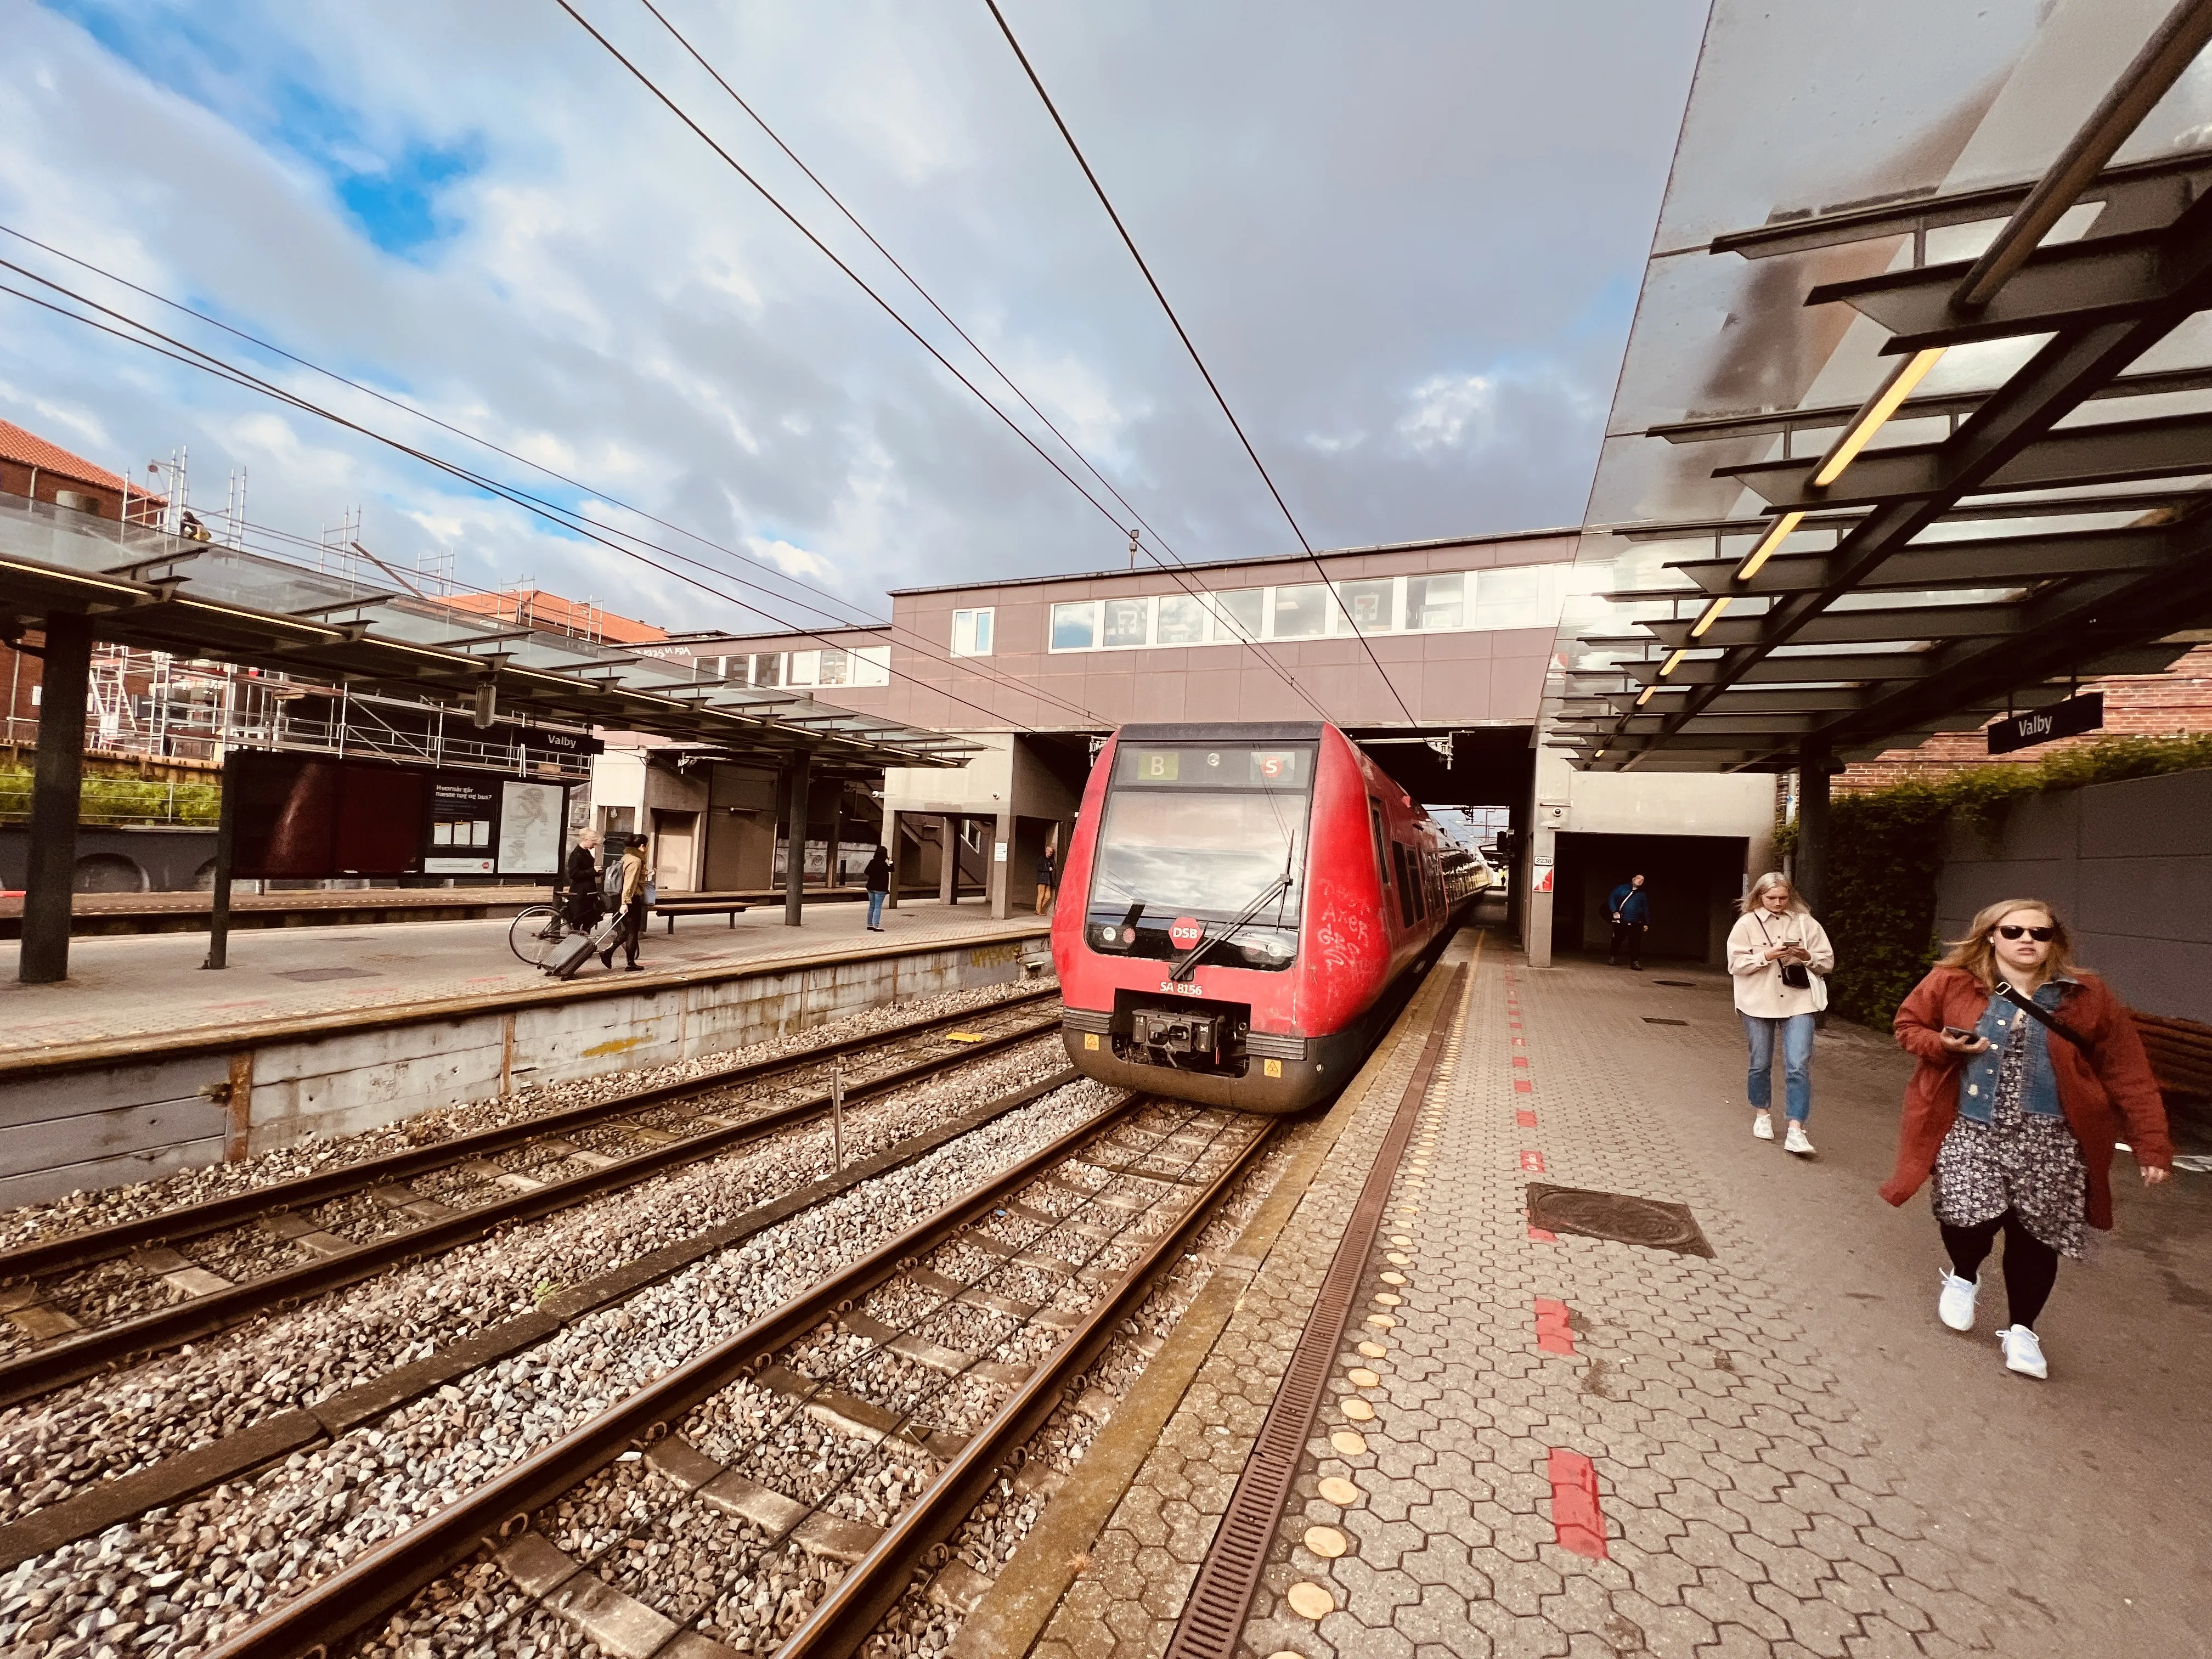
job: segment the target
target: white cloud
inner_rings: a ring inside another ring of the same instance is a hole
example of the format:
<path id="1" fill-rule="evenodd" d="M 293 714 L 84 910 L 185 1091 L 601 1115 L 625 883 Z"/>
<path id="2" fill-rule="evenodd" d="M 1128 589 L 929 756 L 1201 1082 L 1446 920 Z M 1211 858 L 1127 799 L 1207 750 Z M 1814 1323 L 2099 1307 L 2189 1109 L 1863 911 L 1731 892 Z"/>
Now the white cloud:
<path id="1" fill-rule="evenodd" d="M 824 556 L 782 539 L 751 536 L 745 537 L 744 546 L 757 557 L 771 563 L 785 574 L 814 580 L 829 580 L 836 575 L 836 567 Z"/>

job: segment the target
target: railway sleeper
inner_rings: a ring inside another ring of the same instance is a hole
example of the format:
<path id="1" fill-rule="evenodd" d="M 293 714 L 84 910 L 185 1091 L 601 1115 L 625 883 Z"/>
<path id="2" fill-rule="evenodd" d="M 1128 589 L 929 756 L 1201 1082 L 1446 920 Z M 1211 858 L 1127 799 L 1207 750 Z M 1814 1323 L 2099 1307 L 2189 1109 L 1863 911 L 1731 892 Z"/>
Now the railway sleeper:
<path id="1" fill-rule="evenodd" d="M 940 1345 L 913 1333 L 902 1333 L 858 1310 L 843 1315 L 840 1322 L 842 1328 L 896 1355 L 948 1376 L 965 1373 L 997 1385 L 1014 1387 L 1027 1380 L 1035 1367 L 978 1358 L 966 1352 Z"/>
<path id="2" fill-rule="evenodd" d="M 137 1269 L 159 1278 L 172 1289 L 187 1298 L 230 1288 L 234 1281 L 195 1262 L 170 1247 L 155 1245 L 144 1247 L 133 1252 L 128 1259 Z"/>
<path id="3" fill-rule="evenodd" d="M 884 1529 L 864 1522 L 823 1513 L 714 1459 L 681 1436 L 672 1433 L 644 1452 L 647 1467 L 708 1506 L 758 1528 L 771 1547 L 788 1540 L 812 1556 L 848 1565 L 862 1558 L 881 1536 Z"/>
<path id="4" fill-rule="evenodd" d="M 620 1659 L 737 1659 L 738 1650 L 681 1627 L 657 1610 L 604 1582 L 535 1531 L 526 1531 L 501 1547 L 494 1557 L 513 1582 L 561 1620 L 580 1631 L 604 1651 Z"/>
<path id="5" fill-rule="evenodd" d="M 289 1243 L 311 1255 L 320 1258 L 331 1258 L 359 1248 L 357 1242 L 316 1226 L 308 1218 L 294 1211 L 277 1211 L 259 1217 L 258 1225 L 271 1237 Z"/>

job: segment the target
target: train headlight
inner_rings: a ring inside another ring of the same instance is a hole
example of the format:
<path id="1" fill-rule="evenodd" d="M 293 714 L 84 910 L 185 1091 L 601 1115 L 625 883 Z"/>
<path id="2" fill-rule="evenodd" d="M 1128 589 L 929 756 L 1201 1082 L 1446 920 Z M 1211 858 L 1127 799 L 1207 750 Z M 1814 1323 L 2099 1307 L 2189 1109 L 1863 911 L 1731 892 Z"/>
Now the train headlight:
<path id="1" fill-rule="evenodd" d="M 1098 941 L 1103 945 L 1111 945 L 1116 942 L 1118 930 L 1112 926 L 1102 926 L 1097 930 Z"/>

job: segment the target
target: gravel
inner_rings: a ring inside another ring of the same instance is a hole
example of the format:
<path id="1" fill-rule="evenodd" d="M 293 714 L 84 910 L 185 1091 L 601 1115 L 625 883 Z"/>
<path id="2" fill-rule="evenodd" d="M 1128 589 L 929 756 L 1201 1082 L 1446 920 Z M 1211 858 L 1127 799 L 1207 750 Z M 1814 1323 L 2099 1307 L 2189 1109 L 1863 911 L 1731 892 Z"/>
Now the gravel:
<path id="1" fill-rule="evenodd" d="M 1033 981 L 979 988 L 857 1011 L 810 1029 L 662 1067 L 641 1071 L 617 1070 L 595 1078 L 542 1086 L 526 1086 L 507 1094 L 438 1110 L 344 1137 L 313 1137 L 241 1160 L 185 1170 L 137 1185 L 70 1194 L 54 1201 L 0 1212 L 0 1249 L 157 1213 L 165 1210 L 246 1191 L 484 1129 L 544 1115 L 641 1088 L 690 1080 L 714 1071 L 801 1054 L 817 1046 L 915 1021 L 991 1006 L 1040 988 Z"/>
<path id="2" fill-rule="evenodd" d="M 1103 1108 L 1112 1093 L 1088 1081 L 1067 1086 L 875 1181 L 579 1321 L 526 1353 L 491 1366 L 312 1453 L 295 1454 L 279 1468 L 23 1565 L 0 1582 L 0 1607 L 15 1597 L 77 1581 L 83 1551 L 103 1550 L 100 1597 L 117 1605 L 126 1590 L 145 1600 L 161 1579 L 172 1601 L 207 1613 L 201 1629 L 139 1650 L 182 1656 L 207 1646 L 216 1617 L 254 1610 L 331 1571 L 783 1301 L 823 1273 L 878 1246 L 1017 1156 L 1060 1136 Z M 138 1428 L 183 1387 L 204 1421 L 237 1413 L 227 1388 L 263 1386 L 264 1398 L 298 1399 L 308 1374 L 328 1380 L 332 1367 L 314 1358 L 318 1322 L 325 1347 L 347 1340 L 362 1307 L 302 1310 L 215 1352 L 153 1363 L 107 1388 L 94 1404 L 118 1417 L 69 1419 L 56 1401 L 0 1417 L 9 1487 L 19 1491 L 64 1455 L 99 1457 L 103 1440 L 130 1435 L 129 1454 L 144 1450 Z M 935 1119 L 1002 1090 L 1003 1081 L 979 1082 L 977 1071 L 1019 1068 L 1012 1054 L 933 1085 Z M 793 1565 L 750 1628 L 763 1630 L 810 1601 L 820 1575 L 804 1561 Z M 441 1656 L 488 1638 L 441 1626 L 468 1598 L 456 1589 L 452 1604 L 419 1601 Z M 33 1644 L 15 1636 L 24 1659 L 65 1659 L 79 1651 L 68 1633 L 51 1632 Z M 427 1285 L 376 1281 L 398 1308 L 419 1307 Z M 482 1596 L 473 1631 L 485 1631 L 499 1611 Z M 626 1249 L 637 1242 L 629 1224 L 600 1217 L 599 1228 L 618 1230 Z M 482 1248 L 495 1258 L 514 1249 L 519 1234 Z M 442 1284 L 459 1264 L 451 1256 L 428 1274 Z M 589 1264 L 606 1265 L 607 1237 Z M 897 1103 L 882 1103 L 882 1117 L 897 1116 Z M 389 1361 L 416 1356 L 411 1341 Z M 404 1640 L 434 1640 L 410 1628 Z M 40 1488 L 32 1504 L 54 1501 Z"/>
<path id="3" fill-rule="evenodd" d="M 360 1285 L 113 1376 L 100 1376 L 0 1414 L 0 1522 L 295 1407 L 303 1407 L 535 1306 L 544 1295 L 726 1220 L 829 1171 L 831 1138 L 825 1126 L 785 1132 Z M 1048 1035 L 954 1073 L 848 1109 L 845 1125 L 848 1157 L 864 1156 L 1056 1069 L 1060 1050 Z M 25 1471 L 52 1469 L 52 1457 L 25 1459 L 24 1437 L 40 1432 L 87 1460 L 34 1483 Z M 239 1252 L 290 1249 L 256 1225 L 223 1236 Z M 210 1258 L 235 1265 L 232 1254 L 211 1250 Z"/>

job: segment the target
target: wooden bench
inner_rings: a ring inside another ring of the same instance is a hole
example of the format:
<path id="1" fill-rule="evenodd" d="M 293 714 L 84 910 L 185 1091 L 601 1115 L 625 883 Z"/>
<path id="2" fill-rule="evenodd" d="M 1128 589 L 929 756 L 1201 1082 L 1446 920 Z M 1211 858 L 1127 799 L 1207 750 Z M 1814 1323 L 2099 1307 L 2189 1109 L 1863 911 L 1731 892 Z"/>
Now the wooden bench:
<path id="1" fill-rule="evenodd" d="M 2161 1090 L 2170 1095 L 2202 1097 L 2212 1097 L 2212 1026 L 2185 1019 L 2136 1013 L 2131 1014 Z"/>
<path id="2" fill-rule="evenodd" d="M 667 933 L 672 936 L 674 921 L 679 915 L 706 915 L 725 914 L 732 929 L 736 915 L 744 913 L 749 907 L 744 903 L 722 898 L 708 897 L 692 898 L 672 896 L 656 902 L 651 914 L 667 917 Z"/>

